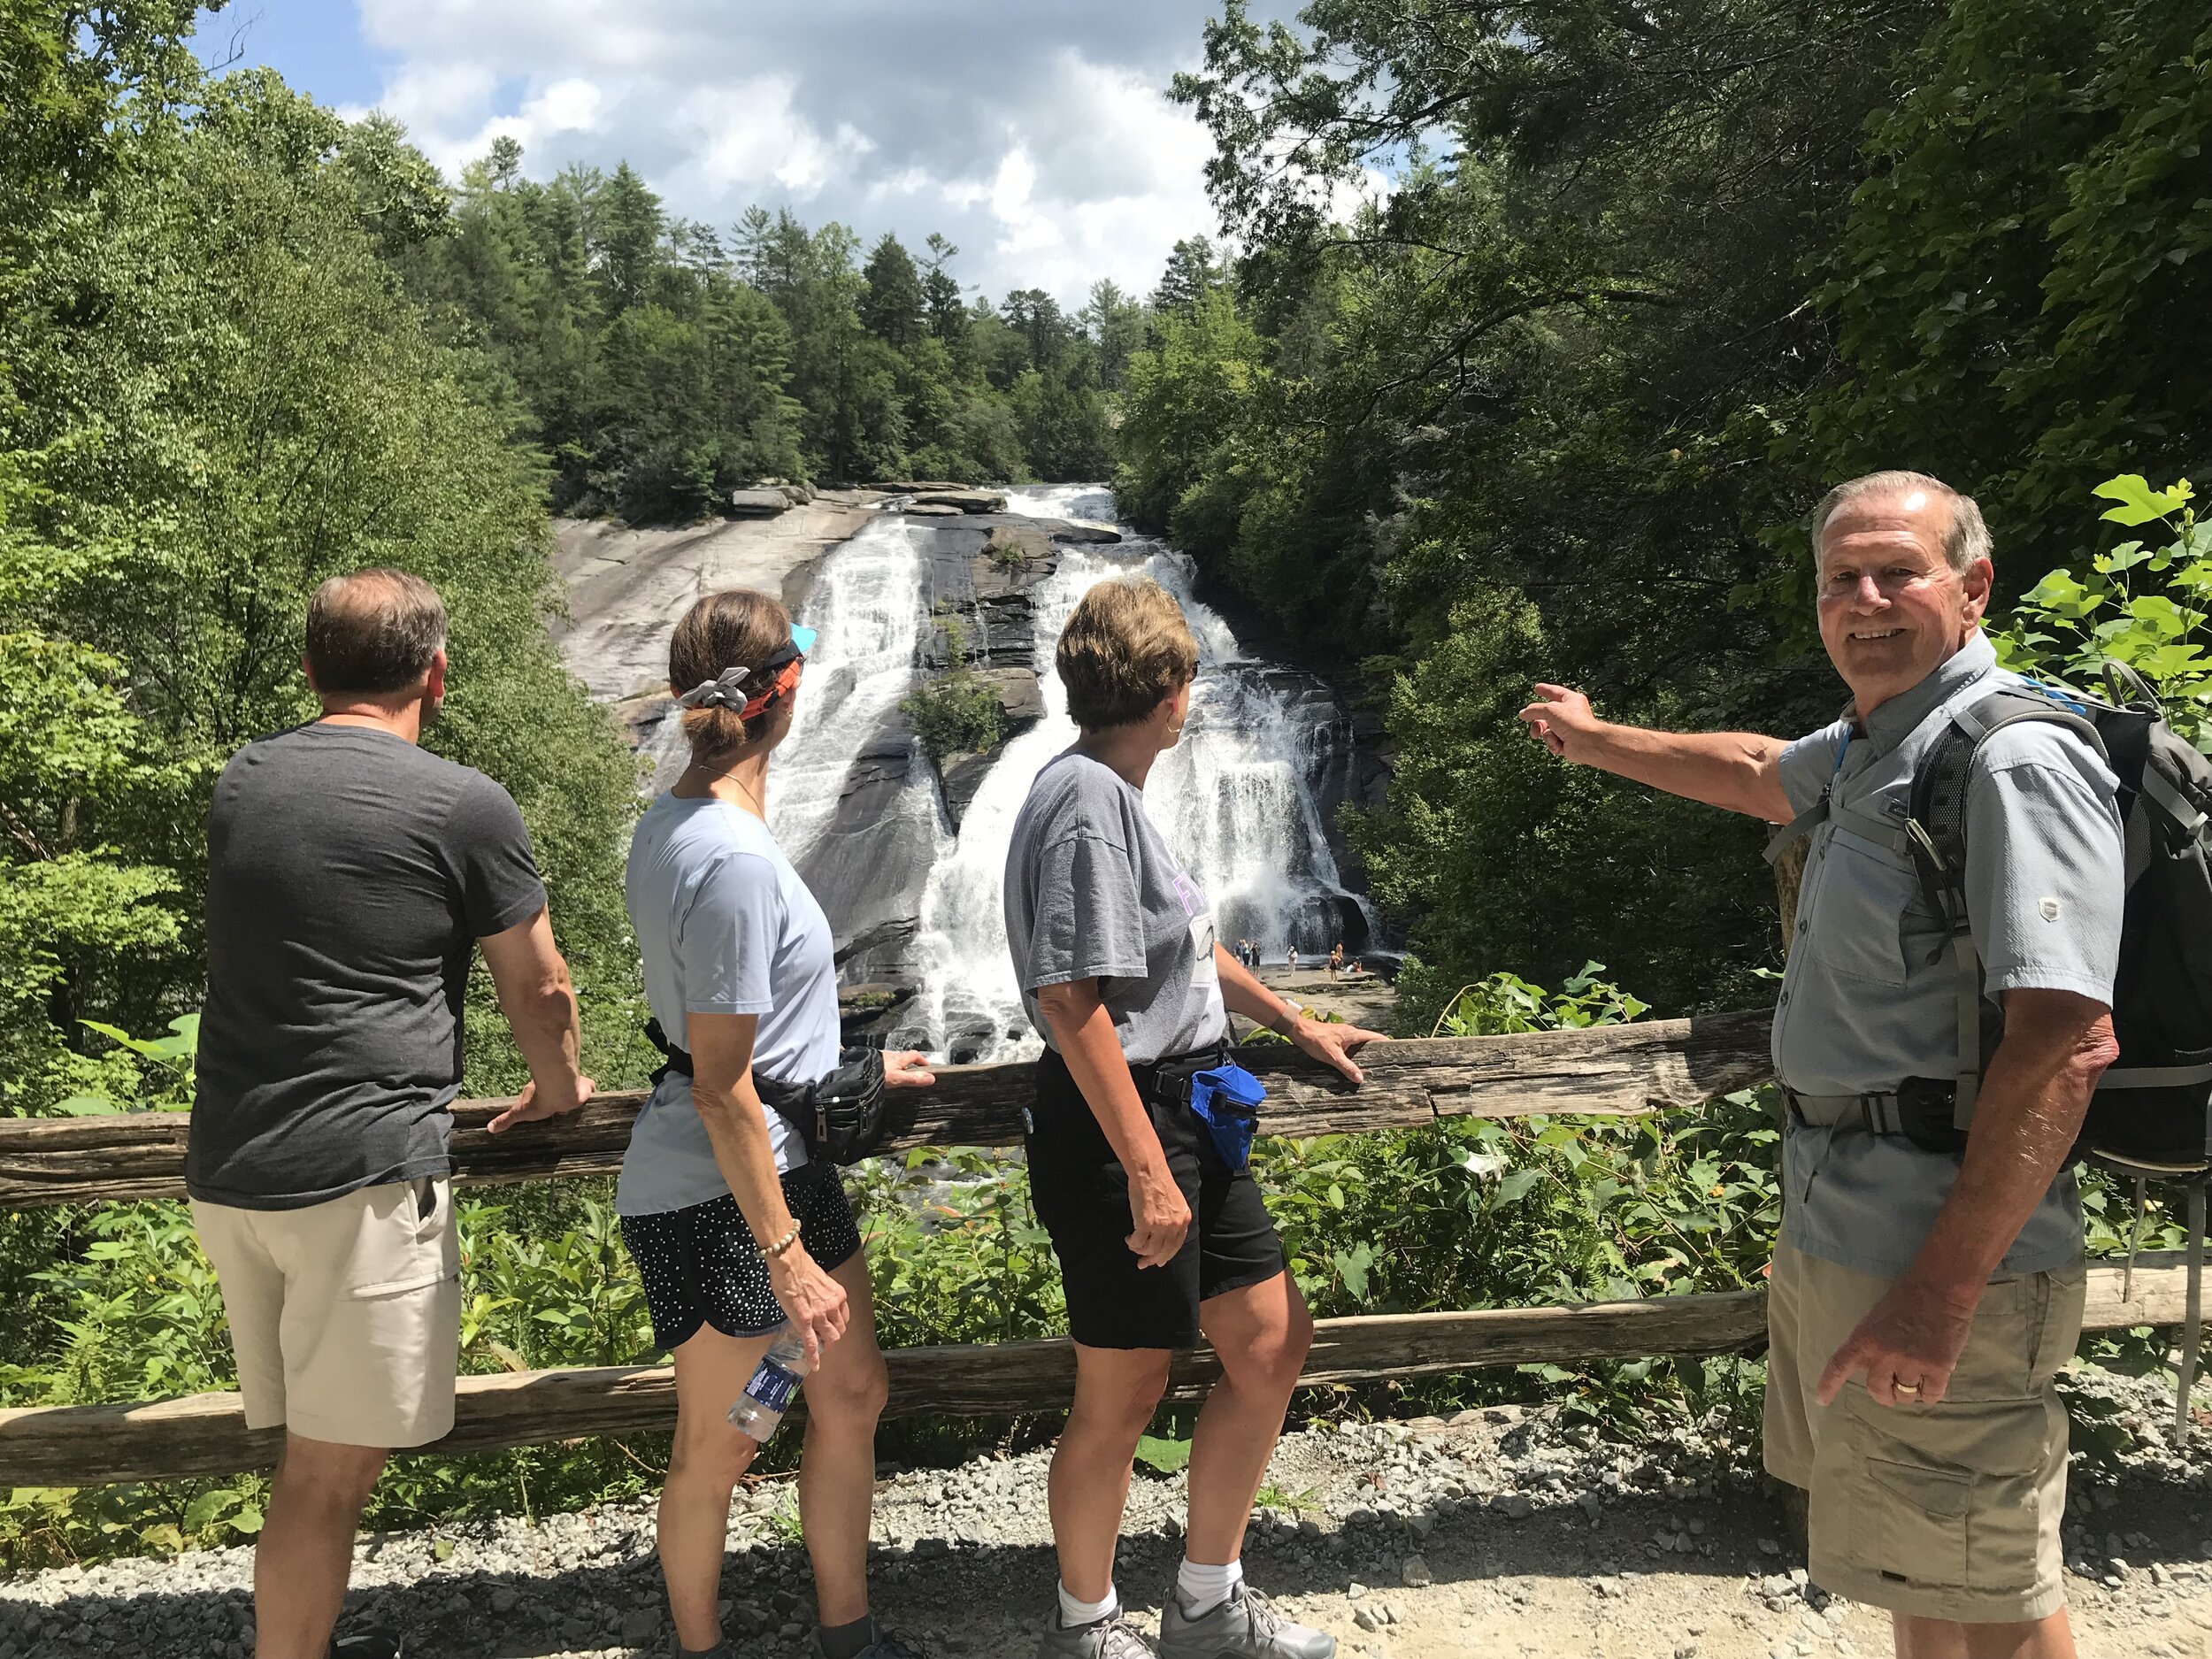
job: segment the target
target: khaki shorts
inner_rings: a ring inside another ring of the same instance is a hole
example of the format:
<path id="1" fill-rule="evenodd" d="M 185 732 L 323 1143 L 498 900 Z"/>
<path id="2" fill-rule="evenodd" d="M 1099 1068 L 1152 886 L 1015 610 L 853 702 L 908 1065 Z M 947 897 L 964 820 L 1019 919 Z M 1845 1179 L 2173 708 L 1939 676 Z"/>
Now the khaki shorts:
<path id="1" fill-rule="evenodd" d="M 395 1449 L 421 1445 L 445 1436 L 453 1424 L 460 1302 L 458 1239 L 447 1179 L 373 1186 L 307 1208 L 264 1211 L 193 1201 L 191 1210 L 203 1248 L 216 1269 L 227 1310 L 247 1425 L 257 1429 L 281 1425 L 303 1437 L 345 1445 Z"/>
<path id="2" fill-rule="evenodd" d="M 1967 1346 L 1942 1402 L 1931 1406 L 1878 1406 L 1855 1379 L 1824 1409 L 1813 1392 L 1830 1358 L 1892 1283 L 1780 1246 L 1776 1254 L 1768 1302 L 1770 1344 L 1764 1415 L 1764 1466 L 1772 1476 L 1809 1491 L 1810 1578 L 1831 1593 L 1904 1614 L 1973 1624 L 2039 1620 L 2064 1606 L 2060 1532 L 2065 1501 L 2069 1424 L 2051 1379 L 2074 1353 L 2083 1317 L 2086 1277 L 2082 1266 L 1993 1280 L 1973 1319 Z"/>

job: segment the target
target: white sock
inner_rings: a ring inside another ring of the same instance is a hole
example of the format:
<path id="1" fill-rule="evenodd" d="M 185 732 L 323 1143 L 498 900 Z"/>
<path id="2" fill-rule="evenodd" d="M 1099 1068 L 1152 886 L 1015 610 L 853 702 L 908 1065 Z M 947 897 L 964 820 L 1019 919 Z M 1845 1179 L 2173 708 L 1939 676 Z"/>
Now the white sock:
<path id="1" fill-rule="evenodd" d="M 1240 1559 L 1220 1566 L 1197 1563 L 1185 1556 L 1178 1572 L 1178 1594 L 1185 1616 L 1196 1618 L 1229 1601 L 1244 1578 Z"/>
<path id="2" fill-rule="evenodd" d="M 1072 1628 L 1098 1623 L 1115 1612 L 1118 1606 L 1118 1594 L 1110 1582 L 1105 1599 L 1095 1602 L 1087 1602 L 1075 1598 L 1063 1583 L 1058 1585 L 1057 1593 L 1062 1628 Z"/>

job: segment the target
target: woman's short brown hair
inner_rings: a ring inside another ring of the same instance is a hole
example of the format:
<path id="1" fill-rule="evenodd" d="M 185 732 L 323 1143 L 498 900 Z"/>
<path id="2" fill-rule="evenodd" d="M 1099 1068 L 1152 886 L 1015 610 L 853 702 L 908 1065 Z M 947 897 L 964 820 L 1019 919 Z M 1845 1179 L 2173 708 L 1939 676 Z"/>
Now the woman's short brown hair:
<path id="1" fill-rule="evenodd" d="M 765 687 L 760 671 L 769 657 L 792 639 L 789 613 L 777 599 L 755 590 L 732 589 L 708 595 L 696 601 L 678 623 L 672 639 L 669 682 L 679 695 L 741 665 L 751 671 L 745 689 L 756 695 Z M 682 710 L 682 728 L 697 761 L 727 758 L 764 735 L 775 710 L 771 706 L 746 722 L 737 710 L 725 706 L 705 706 Z"/>
<path id="2" fill-rule="evenodd" d="M 1056 668 L 1066 692 L 1069 713 L 1081 729 L 1094 730 L 1126 725 L 1146 718 L 1161 702 L 1195 678 L 1198 649 L 1176 600 L 1149 578 L 1104 580 L 1090 588 L 1074 610 L 1060 636 L 1056 653 Z"/>

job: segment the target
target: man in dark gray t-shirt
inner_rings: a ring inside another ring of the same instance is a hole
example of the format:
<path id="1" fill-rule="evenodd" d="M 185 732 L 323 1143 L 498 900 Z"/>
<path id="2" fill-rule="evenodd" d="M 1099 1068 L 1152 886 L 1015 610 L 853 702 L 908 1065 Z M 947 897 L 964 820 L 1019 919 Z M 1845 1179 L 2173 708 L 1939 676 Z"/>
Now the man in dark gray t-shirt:
<path id="1" fill-rule="evenodd" d="M 450 1114 L 462 1066 L 462 1002 L 475 941 L 528 922 L 547 907 L 524 822 L 511 798 L 491 780 L 376 727 L 321 721 L 250 743 L 227 764 L 215 790 L 209 827 L 208 987 L 186 1179 L 192 1198 L 259 1210 L 304 1208 L 373 1185 L 447 1175 Z"/>
<path id="2" fill-rule="evenodd" d="M 444 606 L 426 582 L 380 569 L 326 581 L 310 602 L 305 669 L 325 710 L 319 721 L 246 745 L 224 769 L 210 808 L 207 906 L 209 977 L 186 1166 L 194 1222 L 223 1291 L 248 1426 L 286 1428 L 285 1447 L 256 1550 L 256 1647 L 262 1659 L 325 1659 L 346 1588 L 353 1531 L 388 1450 L 439 1440 L 453 1425 L 460 1263 L 449 1180 L 449 1106 L 461 1084 L 463 1000 L 473 950 L 480 947 L 533 1082 L 491 1128 L 579 1108 L 593 1087 L 577 1071 L 576 1008 L 521 817 L 507 793 L 480 772 L 422 752 L 417 739 L 445 691 Z M 347 1639 L 345 1659 L 396 1656 L 397 1640 L 376 1632 Z"/>

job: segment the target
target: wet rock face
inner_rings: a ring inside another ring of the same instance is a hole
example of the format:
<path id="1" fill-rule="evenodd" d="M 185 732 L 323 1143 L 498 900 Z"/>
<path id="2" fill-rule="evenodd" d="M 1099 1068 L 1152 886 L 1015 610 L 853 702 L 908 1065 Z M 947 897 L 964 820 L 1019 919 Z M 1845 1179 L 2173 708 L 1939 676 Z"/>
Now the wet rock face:
<path id="1" fill-rule="evenodd" d="M 1303 734 L 1307 780 L 1320 810 L 1325 838 L 1345 882 L 1364 891 L 1367 872 L 1338 824 L 1340 807 L 1368 810 L 1382 805 L 1391 772 L 1381 718 L 1371 712 L 1354 712 L 1329 683 L 1307 672 L 1278 664 L 1252 664 L 1240 671 L 1256 677 L 1284 700 Z M 1348 905 L 1341 920 L 1333 920 L 1326 931 L 1344 936 L 1348 949 L 1382 942 L 1367 939 L 1367 926 L 1356 905 Z"/>
<path id="2" fill-rule="evenodd" d="M 917 757 L 902 716 L 889 717 L 855 758 L 833 818 L 797 862 L 796 869 L 831 920 L 841 977 L 849 979 L 899 980 L 906 974 L 910 948 L 918 927 L 920 897 L 936 853 L 935 806 L 929 768 Z"/>
<path id="3" fill-rule="evenodd" d="M 936 622 L 921 641 L 919 671 L 924 679 L 946 674 L 956 667 L 951 647 L 954 623 L 960 635 L 960 664 L 993 687 L 999 699 L 1002 742 L 985 753 L 948 756 L 936 772 L 950 826 L 955 832 L 1003 746 L 1044 717 L 1044 704 L 1036 657 L 1033 588 L 1057 567 L 1049 522 L 1011 518 L 933 528 L 925 569 L 926 596 Z"/>

